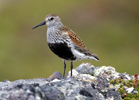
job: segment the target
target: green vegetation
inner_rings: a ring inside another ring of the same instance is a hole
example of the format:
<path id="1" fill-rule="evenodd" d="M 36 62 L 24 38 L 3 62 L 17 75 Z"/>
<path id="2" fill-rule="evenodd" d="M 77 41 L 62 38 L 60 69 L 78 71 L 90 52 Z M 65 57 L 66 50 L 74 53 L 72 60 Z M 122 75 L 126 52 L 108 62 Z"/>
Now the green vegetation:
<path id="1" fill-rule="evenodd" d="M 123 1 L 111 1 L 95 0 L 91 1 L 79 0 L 71 0 L 67 1 L 63 0 L 59 1 L 51 0 L 40 0 L 42 1 L 34 0 L 25 0 L 21 1 L 17 0 L 1 0 L 0 3 L 1 7 L 0 8 L 0 82 L 6 79 L 10 80 L 34 78 L 39 77 L 47 77 L 55 71 L 59 71 L 63 73 L 63 64 L 62 60 L 53 54 L 49 49 L 46 42 L 46 27 L 44 26 L 38 28 L 32 31 L 32 27 L 43 21 L 46 15 L 52 13 L 59 15 L 63 23 L 77 33 L 81 38 L 89 50 L 98 55 L 100 59 L 99 62 L 88 60 L 74 62 L 74 68 L 83 62 L 89 62 L 96 66 L 109 65 L 115 67 L 117 71 L 122 73 L 125 72 L 129 73 L 131 75 L 139 72 L 139 51 L 139 36 L 138 32 L 139 20 L 139 10 L 138 1 L 134 1 L 129 0 Z M 70 63 L 67 63 L 67 68 L 66 72 L 70 71 Z"/>
<path id="2" fill-rule="evenodd" d="M 119 86 L 118 91 L 121 96 L 122 99 L 123 97 L 123 100 L 138 100 L 139 98 L 139 79 L 136 85 L 135 82 L 135 80 L 130 80 L 126 81 L 128 80 L 118 79 L 114 79 L 116 80 L 112 80 L 109 82 L 115 86 L 116 85 L 120 85 L 120 88 Z M 127 93 L 127 91 L 125 91 L 125 87 L 134 87 L 137 92 L 138 90 L 138 93 Z"/>

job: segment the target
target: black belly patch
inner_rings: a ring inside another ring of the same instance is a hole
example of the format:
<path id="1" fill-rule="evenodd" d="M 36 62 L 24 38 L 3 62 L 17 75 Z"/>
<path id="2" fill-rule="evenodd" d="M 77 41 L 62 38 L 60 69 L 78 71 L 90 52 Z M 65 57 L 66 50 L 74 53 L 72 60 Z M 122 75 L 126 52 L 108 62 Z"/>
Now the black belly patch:
<path id="1" fill-rule="evenodd" d="M 67 60 L 74 60 L 77 58 L 72 54 L 71 49 L 71 48 L 67 46 L 67 43 L 48 43 L 50 49 L 57 55 L 61 58 Z"/>

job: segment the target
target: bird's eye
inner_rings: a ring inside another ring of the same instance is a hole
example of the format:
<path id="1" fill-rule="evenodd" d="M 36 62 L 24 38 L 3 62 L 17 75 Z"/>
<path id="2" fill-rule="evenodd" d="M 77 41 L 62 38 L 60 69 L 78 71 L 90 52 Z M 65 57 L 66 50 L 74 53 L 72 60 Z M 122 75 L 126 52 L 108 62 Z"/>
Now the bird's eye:
<path id="1" fill-rule="evenodd" d="M 47 20 L 51 21 L 55 18 L 51 17 L 51 18 Z"/>

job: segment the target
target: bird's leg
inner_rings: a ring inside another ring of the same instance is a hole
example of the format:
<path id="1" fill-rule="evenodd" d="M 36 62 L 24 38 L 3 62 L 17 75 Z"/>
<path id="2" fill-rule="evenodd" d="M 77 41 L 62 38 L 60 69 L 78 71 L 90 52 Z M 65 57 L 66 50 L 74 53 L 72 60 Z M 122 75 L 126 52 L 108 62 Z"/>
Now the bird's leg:
<path id="1" fill-rule="evenodd" d="M 63 60 L 64 64 L 64 69 L 63 78 L 65 75 L 66 65 L 65 60 Z"/>
<path id="2" fill-rule="evenodd" d="M 70 65 L 71 69 L 71 76 L 72 78 L 72 74 L 73 64 L 71 61 L 71 67 Z"/>

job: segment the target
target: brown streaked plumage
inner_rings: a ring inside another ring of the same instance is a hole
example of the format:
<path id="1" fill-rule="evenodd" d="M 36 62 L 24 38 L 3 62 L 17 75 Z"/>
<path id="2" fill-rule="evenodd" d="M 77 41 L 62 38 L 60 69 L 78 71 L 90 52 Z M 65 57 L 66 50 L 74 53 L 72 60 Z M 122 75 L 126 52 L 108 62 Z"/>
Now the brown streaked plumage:
<path id="1" fill-rule="evenodd" d="M 63 25 L 60 18 L 55 14 L 50 14 L 46 16 L 45 21 L 33 27 L 33 29 L 40 26 L 45 25 L 48 27 L 47 30 L 47 40 L 49 48 L 58 56 L 63 59 L 64 63 L 64 71 L 63 76 L 65 76 L 66 65 L 65 60 L 71 61 L 71 77 L 72 75 L 72 70 L 73 66 L 72 62 L 78 60 L 88 59 L 97 60 L 97 61 L 99 60 L 96 55 L 92 54 L 86 47 L 82 41 L 77 34 L 67 27 Z"/>
<path id="2" fill-rule="evenodd" d="M 86 46 L 84 45 L 82 41 L 77 34 L 70 29 L 65 26 L 61 28 L 62 31 L 67 32 L 71 40 L 75 43 L 77 44 L 75 45 L 79 45 L 78 46 L 83 48 L 83 49 L 87 50 Z"/>
<path id="3" fill-rule="evenodd" d="M 50 14 L 45 17 L 47 17 L 51 16 L 56 17 L 58 15 L 54 14 Z"/>

